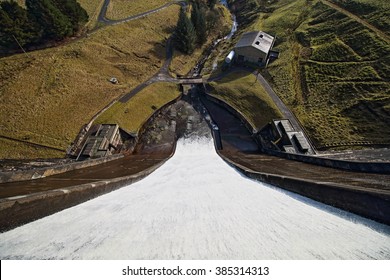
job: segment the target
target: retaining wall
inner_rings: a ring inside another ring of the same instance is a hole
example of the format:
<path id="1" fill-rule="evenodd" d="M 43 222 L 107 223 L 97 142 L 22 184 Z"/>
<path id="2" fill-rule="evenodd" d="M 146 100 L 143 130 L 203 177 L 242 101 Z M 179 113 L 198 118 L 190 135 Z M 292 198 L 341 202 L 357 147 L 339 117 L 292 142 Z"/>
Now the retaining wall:
<path id="1" fill-rule="evenodd" d="M 352 161 L 333 159 L 313 156 L 309 156 L 300 154 L 294 154 L 277 151 L 275 150 L 263 149 L 262 151 L 267 154 L 279 157 L 311 164 L 340 169 L 349 171 L 364 172 L 369 173 L 390 174 L 390 162 L 370 162 Z"/>
<path id="2" fill-rule="evenodd" d="M 95 159 L 88 160 L 79 162 L 73 162 L 60 165 L 30 169 L 29 170 L 13 171 L 0 172 L 0 183 L 4 183 L 18 181 L 23 181 L 36 179 L 58 174 L 63 173 L 70 171 L 79 169 L 93 166 L 114 160 L 118 159 L 123 157 L 123 155 L 118 154 L 107 157 Z"/>

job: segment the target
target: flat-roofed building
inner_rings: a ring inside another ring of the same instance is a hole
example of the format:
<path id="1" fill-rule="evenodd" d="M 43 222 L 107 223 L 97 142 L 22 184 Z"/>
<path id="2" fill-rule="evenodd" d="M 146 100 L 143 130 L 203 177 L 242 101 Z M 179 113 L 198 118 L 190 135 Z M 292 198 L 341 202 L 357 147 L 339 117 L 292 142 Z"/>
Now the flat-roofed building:
<path id="1" fill-rule="evenodd" d="M 258 134 L 261 144 L 265 148 L 270 149 L 277 150 L 289 153 L 308 154 L 312 154 L 314 153 L 313 149 L 305 136 L 302 131 L 297 131 L 293 126 L 289 119 L 276 119 L 262 128 Z"/>
<path id="2" fill-rule="evenodd" d="M 237 57 L 237 63 L 244 62 L 248 62 L 260 65 L 263 65 L 267 63 L 269 53 L 272 48 L 274 44 L 275 38 L 272 36 L 262 31 L 255 31 L 243 34 L 242 36 L 235 46 L 234 50 Z"/>
<path id="3" fill-rule="evenodd" d="M 80 151 L 77 158 L 78 159 L 96 158 L 105 157 L 113 154 L 119 151 L 122 146 L 125 139 L 132 136 L 120 129 L 120 127 L 116 124 L 100 124 L 92 127 L 90 133 Z"/>

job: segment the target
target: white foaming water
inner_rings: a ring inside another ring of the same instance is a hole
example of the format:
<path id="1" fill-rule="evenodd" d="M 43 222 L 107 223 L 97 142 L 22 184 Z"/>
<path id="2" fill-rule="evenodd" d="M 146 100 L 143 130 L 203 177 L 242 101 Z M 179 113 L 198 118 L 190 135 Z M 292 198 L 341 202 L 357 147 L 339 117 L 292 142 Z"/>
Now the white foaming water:
<path id="1" fill-rule="evenodd" d="M 390 259 L 390 227 L 382 225 L 246 178 L 225 163 L 215 152 L 210 139 L 193 141 L 179 140 L 175 156 L 153 173 L 142 181 L 5 233 L 0 235 L 0 259 L 10 258 L 40 259 L 235 259 Z"/>

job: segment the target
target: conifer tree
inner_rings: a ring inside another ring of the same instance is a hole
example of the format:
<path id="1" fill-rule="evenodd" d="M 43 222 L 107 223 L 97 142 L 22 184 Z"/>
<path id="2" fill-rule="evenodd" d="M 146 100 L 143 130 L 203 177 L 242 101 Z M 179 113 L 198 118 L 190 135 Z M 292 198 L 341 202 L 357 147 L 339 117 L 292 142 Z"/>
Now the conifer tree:
<path id="1" fill-rule="evenodd" d="M 43 39 L 49 39 L 60 40 L 71 34 L 73 30 L 71 22 L 68 17 L 63 14 L 50 0 L 26 0 L 26 4 L 27 10 L 32 19 L 41 27 L 43 35 Z"/>
<path id="2" fill-rule="evenodd" d="M 191 12 L 191 21 L 193 24 L 195 28 L 195 30 L 198 24 L 199 14 L 199 7 L 198 2 L 193 2 L 191 6 L 192 7 Z"/>
<path id="3" fill-rule="evenodd" d="M 17 2 L 12 0 L 8 1 L 1 2 L 0 7 L 0 45 L 7 48 L 12 49 L 18 48 L 19 44 L 23 46 L 33 43 L 39 40 L 40 35 L 35 27 L 37 27 L 30 21 L 26 10 L 19 6 Z"/>
<path id="4" fill-rule="evenodd" d="M 79 29 L 80 25 L 87 22 L 88 20 L 88 15 L 87 13 L 76 0 L 52 0 L 53 3 L 61 12 L 63 14 L 67 17 L 72 24 L 73 33 L 77 32 Z"/>
<path id="5" fill-rule="evenodd" d="M 176 47 L 181 51 L 186 54 L 190 54 L 195 50 L 196 35 L 194 27 L 190 19 L 188 18 L 184 9 L 180 9 L 180 12 L 178 22 L 176 27 L 175 34 Z"/>
<path id="6" fill-rule="evenodd" d="M 201 45 L 206 42 L 207 38 L 207 28 L 204 8 L 199 5 L 198 2 L 194 2 L 192 6 L 191 16 L 191 20 L 194 26 L 196 32 L 197 38 L 197 42 Z"/>

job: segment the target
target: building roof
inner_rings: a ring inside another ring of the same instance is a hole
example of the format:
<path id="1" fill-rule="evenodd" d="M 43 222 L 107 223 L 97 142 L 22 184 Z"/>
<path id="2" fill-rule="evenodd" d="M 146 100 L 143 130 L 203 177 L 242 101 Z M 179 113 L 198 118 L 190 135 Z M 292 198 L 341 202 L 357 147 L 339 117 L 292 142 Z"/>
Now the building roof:
<path id="1" fill-rule="evenodd" d="M 237 43 L 235 47 L 235 48 L 248 47 L 253 47 L 265 53 L 268 53 L 272 47 L 274 41 L 274 37 L 262 31 L 255 31 L 243 34 L 239 41 Z"/>

